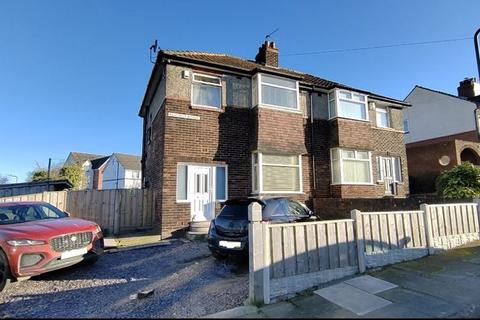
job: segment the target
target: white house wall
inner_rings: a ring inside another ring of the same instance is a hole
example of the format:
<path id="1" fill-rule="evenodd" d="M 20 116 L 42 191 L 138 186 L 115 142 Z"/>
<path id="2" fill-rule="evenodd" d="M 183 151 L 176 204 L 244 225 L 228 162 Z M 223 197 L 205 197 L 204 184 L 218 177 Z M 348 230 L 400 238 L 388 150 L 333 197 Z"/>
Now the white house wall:
<path id="1" fill-rule="evenodd" d="M 107 162 L 103 177 L 103 189 L 122 189 L 126 187 L 124 187 L 125 179 L 124 181 L 125 175 L 125 170 L 123 167 L 113 155 Z M 118 171 L 118 179 L 117 176 L 117 169 Z M 118 186 L 117 184 L 118 181 Z"/>
<path id="2" fill-rule="evenodd" d="M 405 137 L 405 142 L 410 143 L 440 137 L 471 131 L 476 130 L 474 112 L 475 104 L 455 97 L 417 87 L 404 99 L 413 106 L 406 109 L 405 116 L 409 124 L 409 132 Z"/>
<path id="3" fill-rule="evenodd" d="M 141 188 L 141 171 L 139 170 L 126 170 L 125 173 L 124 187 L 128 189 L 135 188 Z"/>

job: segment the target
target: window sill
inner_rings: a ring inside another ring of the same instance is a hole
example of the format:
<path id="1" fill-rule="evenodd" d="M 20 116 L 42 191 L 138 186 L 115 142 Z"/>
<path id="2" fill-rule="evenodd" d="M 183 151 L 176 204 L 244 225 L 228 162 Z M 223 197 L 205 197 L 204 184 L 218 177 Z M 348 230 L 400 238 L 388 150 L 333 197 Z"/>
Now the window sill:
<path id="1" fill-rule="evenodd" d="M 337 116 L 335 117 L 327 119 L 330 121 L 338 119 L 345 120 L 355 121 L 362 122 L 368 124 L 366 123 L 370 123 L 370 120 L 368 120 L 352 118 Z"/>
<path id="2" fill-rule="evenodd" d="M 406 131 L 399 130 L 387 127 L 372 126 L 373 129 L 389 131 L 391 132 L 404 133 L 405 135 Z"/>
<path id="3" fill-rule="evenodd" d="M 374 186 L 377 184 L 373 183 L 331 183 L 332 186 L 336 185 L 343 186 L 351 185 L 356 186 Z"/>
<path id="4" fill-rule="evenodd" d="M 278 194 L 306 194 L 302 191 L 270 191 L 272 192 L 267 191 L 263 191 L 261 192 L 252 192 L 251 195 L 262 196 L 260 195 Z"/>
<path id="5" fill-rule="evenodd" d="M 303 112 L 299 109 L 291 109 L 284 107 L 273 106 L 271 105 L 259 104 L 259 105 L 252 107 L 254 108 L 256 107 L 268 109 L 282 111 L 296 114 L 303 115 Z"/>
<path id="6" fill-rule="evenodd" d="M 217 112 L 222 113 L 224 112 L 224 110 L 221 106 L 220 108 L 208 106 L 193 105 L 193 104 L 189 107 L 192 109 L 197 110 L 201 110 Z"/>

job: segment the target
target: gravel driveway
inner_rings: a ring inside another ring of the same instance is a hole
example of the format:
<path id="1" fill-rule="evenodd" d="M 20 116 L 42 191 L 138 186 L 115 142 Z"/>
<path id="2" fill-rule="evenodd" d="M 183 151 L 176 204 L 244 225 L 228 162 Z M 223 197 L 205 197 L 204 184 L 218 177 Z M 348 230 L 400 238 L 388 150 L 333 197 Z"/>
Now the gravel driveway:
<path id="1" fill-rule="evenodd" d="M 210 254 L 205 242 L 188 242 L 178 240 L 168 245 L 106 254 L 93 266 L 80 265 L 35 277 L 27 281 L 13 283 L 6 291 L 0 294 L 0 317 L 41 317 L 45 318 L 88 317 L 112 318 L 117 317 L 199 317 L 242 305 L 248 294 L 248 266 L 244 263 L 229 260 L 217 261 Z M 153 296 L 142 299 L 133 299 L 129 297 L 140 291 L 155 289 Z"/>

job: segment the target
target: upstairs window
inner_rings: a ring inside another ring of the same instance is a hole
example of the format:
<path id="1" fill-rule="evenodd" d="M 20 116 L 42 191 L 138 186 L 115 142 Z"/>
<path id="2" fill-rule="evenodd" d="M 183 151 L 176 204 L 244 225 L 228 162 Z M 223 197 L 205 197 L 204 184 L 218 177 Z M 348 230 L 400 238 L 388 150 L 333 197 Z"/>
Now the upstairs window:
<path id="1" fill-rule="evenodd" d="M 390 128 L 390 117 L 388 108 L 384 107 L 376 107 L 376 119 L 377 127 L 386 128 Z"/>
<path id="2" fill-rule="evenodd" d="M 253 78 L 253 85 L 254 105 L 260 101 L 261 105 L 294 110 L 299 110 L 298 93 L 298 82 L 294 80 L 263 74 L 259 74 Z"/>
<path id="3" fill-rule="evenodd" d="M 368 121 L 367 95 L 365 95 L 349 91 L 336 89 L 328 94 L 329 116 L 330 119 L 337 117 L 347 118 L 351 119 Z"/>
<path id="4" fill-rule="evenodd" d="M 206 107 L 215 108 L 221 108 L 222 92 L 222 86 L 220 77 L 213 76 L 201 74 L 197 74 L 193 73 L 192 91 L 192 95 L 191 99 L 194 106 Z"/>

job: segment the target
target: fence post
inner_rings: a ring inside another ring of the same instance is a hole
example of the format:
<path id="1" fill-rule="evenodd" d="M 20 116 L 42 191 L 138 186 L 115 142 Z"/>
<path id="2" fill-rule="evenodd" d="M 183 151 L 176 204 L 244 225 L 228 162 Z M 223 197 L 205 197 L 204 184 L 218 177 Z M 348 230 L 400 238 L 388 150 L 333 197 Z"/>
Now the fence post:
<path id="1" fill-rule="evenodd" d="M 366 269 L 365 262 L 365 258 L 363 232 L 363 225 L 361 219 L 361 211 L 356 209 L 352 210 L 351 211 L 351 217 L 354 221 L 354 232 L 356 240 L 357 253 L 358 261 L 359 272 L 364 273 Z"/>
<path id="2" fill-rule="evenodd" d="M 120 220 L 121 222 L 120 215 L 122 197 L 122 193 L 120 189 L 116 189 L 114 191 L 113 189 L 114 195 L 114 217 L 113 234 L 117 236 L 120 232 Z"/>
<path id="3" fill-rule="evenodd" d="M 430 215 L 430 210 L 429 205 L 425 204 L 421 204 L 420 206 L 420 210 L 423 211 L 424 217 L 425 233 L 426 237 L 426 241 L 429 255 L 433 255 L 434 254 L 432 230 Z"/>
<path id="4" fill-rule="evenodd" d="M 248 228 L 249 260 L 249 298 L 250 302 L 257 305 L 260 304 L 268 304 L 270 301 L 269 265 L 265 263 L 267 259 L 265 258 L 266 254 L 265 250 L 268 245 L 264 242 L 267 240 L 265 230 L 267 230 L 266 224 L 262 223 L 262 208 L 260 204 L 256 202 L 252 202 L 248 208 L 249 223 Z"/>

